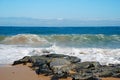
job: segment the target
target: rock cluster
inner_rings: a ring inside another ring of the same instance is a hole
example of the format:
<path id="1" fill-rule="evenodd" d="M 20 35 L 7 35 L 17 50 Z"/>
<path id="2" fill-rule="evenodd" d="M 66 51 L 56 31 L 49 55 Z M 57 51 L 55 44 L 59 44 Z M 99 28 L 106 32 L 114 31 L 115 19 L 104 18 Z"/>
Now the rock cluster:
<path id="1" fill-rule="evenodd" d="M 32 65 L 31 69 L 32 67 L 36 72 L 38 74 L 53 75 L 53 80 L 55 79 L 71 77 L 74 80 L 100 80 L 101 77 L 115 77 L 120 78 L 120 64 L 113 65 L 115 64 L 107 65 L 102 65 L 98 62 L 81 62 L 81 59 L 77 58 L 78 57 L 71 56 L 60 54 L 47 54 L 49 55 L 33 56 L 26 56 L 23 58 L 19 60 L 15 61 L 14 61 L 13 65 L 22 64 L 31 63 Z"/>

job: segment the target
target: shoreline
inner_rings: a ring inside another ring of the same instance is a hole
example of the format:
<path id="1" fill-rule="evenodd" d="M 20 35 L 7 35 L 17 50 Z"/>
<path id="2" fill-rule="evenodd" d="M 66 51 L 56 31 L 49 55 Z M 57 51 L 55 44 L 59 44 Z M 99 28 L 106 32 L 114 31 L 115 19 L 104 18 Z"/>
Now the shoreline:
<path id="1" fill-rule="evenodd" d="M 51 76 L 44 76 L 43 74 L 39 75 L 36 74 L 35 71 L 30 68 L 30 64 L 25 65 L 21 64 L 20 65 L 16 65 L 14 66 L 10 65 L 0 66 L 0 80 L 14 80 L 12 79 L 19 80 L 55 80 L 51 78 L 53 77 Z M 108 78 L 100 78 L 103 80 L 120 80 L 120 78 L 106 77 Z M 69 78 L 63 78 L 65 79 L 62 78 L 58 80 L 72 80 L 72 78 L 67 77 Z"/>
<path id="2" fill-rule="evenodd" d="M 42 74 L 41 75 L 37 75 L 34 70 L 33 70 L 30 68 L 28 67 L 30 67 L 28 63 L 28 65 L 24 65 L 20 64 L 21 65 L 16 65 L 14 66 L 10 65 L 0 66 L 0 80 L 14 80 L 12 79 L 19 80 L 51 80 L 52 76 L 46 76 Z M 67 78 L 65 79 L 58 79 L 61 80 L 73 80 L 71 78 Z"/>
<path id="3" fill-rule="evenodd" d="M 2 66 L 2 67 L 0 67 L 0 80 L 13 80 L 14 79 L 14 80 L 39 80 L 39 79 L 33 70 L 29 68 L 28 66 L 24 66 L 24 65 L 16 65 L 16 66 L 13 66 L 12 65 L 10 66 L 9 64 L 8 66 Z M 9 66 L 9 67 L 8 66 Z"/>

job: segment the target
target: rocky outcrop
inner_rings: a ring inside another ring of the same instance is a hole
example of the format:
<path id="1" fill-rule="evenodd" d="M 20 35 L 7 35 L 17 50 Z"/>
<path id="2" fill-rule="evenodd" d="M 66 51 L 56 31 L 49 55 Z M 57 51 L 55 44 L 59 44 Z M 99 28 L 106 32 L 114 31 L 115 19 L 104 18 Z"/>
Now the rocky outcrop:
<path id="1" fill-rule="evenodd" d="M 100 80 L 101 77 L 115 77 L 120 78 L 120 64 L 115 64 L 117 65 L 112 64 L 108 65 L 102 65 L 98 62 L 79 62 L 82 60 L 76 57 L 72 56 L 71 56 L 60 54 L 47 54 L 49 55 L 33 56 L 26 56 L 23 58 L 19 60 L 15 61 L 14 61 L 13 65 L 22 64 L 30 63 L 32 64 L 31 69 L 32 67 L 34 71 L 35 70 L 37 74 L 52 75 L 53 75 L 53 78 L 63 78 L 63 77 L 65 78 L 69 76 L 70 77 L 74 80 Z M 73 73 L 70 72 L 72 71 Z"/>

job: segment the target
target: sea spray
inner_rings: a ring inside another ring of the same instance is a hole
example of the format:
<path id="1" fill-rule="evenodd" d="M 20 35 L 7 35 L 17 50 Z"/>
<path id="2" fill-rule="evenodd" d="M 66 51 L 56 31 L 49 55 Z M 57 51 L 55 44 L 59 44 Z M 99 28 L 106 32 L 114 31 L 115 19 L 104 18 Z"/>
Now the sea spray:
<path id="1" fill-rule="evenodd" d="M 10 64 L 15 60 L 17 60 L 25 56 L 41 55 L 48 54 L 63 54 L 71 56 L 75 56 L 81 59 L 83 61 L 81 62 L 88 61 L 97 61 L 101 63 L 102 64 L 120 64 L 120 56 L 119 58 L 120 53 L 120 49 L 116 49 L 100 48 L 78 48 L 66 47 L 62 47 L 54 45 L 50 47 L 45 48 L 41 47 L 42 48 L 38 47 L 25 47 L 21 46 L 9 45 L 0 45 L 0 64 Z"/>
<path id="2" fill-rule="evenodd" d="M 85 28 L 42 28 L 38 27 L 34 28 L 27 27 L 23 28 L 19 27 L 11 28 L 7 27 L 3 29 L 4 28 L 0 27 L 0 64 L 9 64 L 13 63 L 13 61 L 20 59 L 25 56 L 41 55 L 52 54 L 63 54 L 71 56 L 75 56 L 81 59 L 82 62 L 87 61 L 97 61 L 101 63 L 102 64 L 120 64 L 120 28 L 113 27 L 111 28 L 87 28 L 89 27 Z"/>

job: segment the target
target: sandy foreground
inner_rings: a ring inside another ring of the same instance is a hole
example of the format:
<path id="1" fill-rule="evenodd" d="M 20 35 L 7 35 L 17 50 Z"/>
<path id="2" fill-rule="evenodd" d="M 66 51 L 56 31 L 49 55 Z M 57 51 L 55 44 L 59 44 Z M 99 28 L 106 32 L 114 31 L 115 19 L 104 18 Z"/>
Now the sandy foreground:
<path id="1" fill-rule="evenodd" d="M 36 71 L 34 71 L 30 68 L 28 66 L 18 65 L 16 66 L 3 66 L 5 67 L 1 66 L 0 69 L 0 80 L 55 80 L 50 78 L 53 78 L 50 76 L 38 75 L 34 72 Z M 101 80 L 120 80 L 120 78 L 104 78 Z M 73 80 L 70 78 L 66 78 L 68 79 L 59 79 L 62 80 Z"/>

